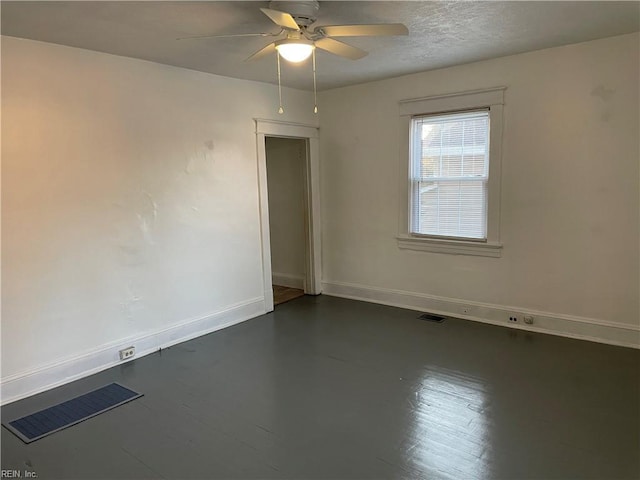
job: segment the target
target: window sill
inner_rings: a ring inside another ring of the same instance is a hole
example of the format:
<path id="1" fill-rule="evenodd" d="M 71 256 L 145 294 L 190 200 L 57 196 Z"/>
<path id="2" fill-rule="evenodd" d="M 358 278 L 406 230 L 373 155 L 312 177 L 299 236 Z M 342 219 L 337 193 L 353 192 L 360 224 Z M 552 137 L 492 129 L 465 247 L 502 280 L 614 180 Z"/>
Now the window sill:
<path id="1" fill-rule="evenodd" d="M 454 240 L 435 239 L 433 238 L 408 236 L 397 236 L 398 247 L 402 249 L 459 255 L 467 255 L 500 258 L 502 251 L 502 244 L 487 242 L 477 242 Z"/>

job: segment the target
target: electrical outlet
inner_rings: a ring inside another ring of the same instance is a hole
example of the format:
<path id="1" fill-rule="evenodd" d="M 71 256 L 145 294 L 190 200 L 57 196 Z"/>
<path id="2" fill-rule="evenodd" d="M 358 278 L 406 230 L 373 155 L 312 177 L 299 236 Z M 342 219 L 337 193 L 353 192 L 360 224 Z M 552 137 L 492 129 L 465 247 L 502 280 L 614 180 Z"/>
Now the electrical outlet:
<path id="1" fill-rule="evenodd" d="M 530 315 L 525 315 L 524 318 L 524 323 L 529 325 L 533 324 L 534 320 L 534 317 Z"/>
<path id="2" fill-rule="evenodd" d="M 510 322 L 516 323 L 518 320 L 517 316 L 510 316 L 509 319 Z"/>
<path id="3" fill-rule="evenodd" d="M 135 348 L 136 347 L 133 346 L 126 348 L 119 351 L 120 360 L 125 360 L 130 358 L 134 356 L 135 354 Z"/>

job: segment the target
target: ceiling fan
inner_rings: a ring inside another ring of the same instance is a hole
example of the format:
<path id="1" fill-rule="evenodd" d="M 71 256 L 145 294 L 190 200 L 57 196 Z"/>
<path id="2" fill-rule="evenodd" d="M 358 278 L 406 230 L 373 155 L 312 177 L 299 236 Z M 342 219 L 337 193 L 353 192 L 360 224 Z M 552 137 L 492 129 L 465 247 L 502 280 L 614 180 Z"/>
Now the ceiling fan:
<path id="1" fill-rule="evenodd" d="M 280 114 L 284 113 L 282 102 L 280 56 L 291 63 L 300 63 L 312 56 L 313 64 L 314 113 L 317 113 L 316 72 L 315 52 L 316 48 L 347 59 L 357 60 L 367 55 L 366 51 L 335 39 L 332 37 L 377 36 L 408 35 L 408 28 L 402 23 L 339 25 L 315 25 L 320 6 L 318 1 L 280 0 L 282 1 L 270 1 L 269 8 L 259 8 L 271 21 L 280 27 L 280 31 L 273 33 L 250 33 L 192 36 L 179 38 L 178 40 L 191 39 L 233 37 L 275 37 L 276 39 L 250 56 L 245 60 L 250 61 L 258 60 L 270 54 L 276 53 L 280 105 L 278 110 Z"/>
<path id="2" fill-rule="evenodd" d="M 254 33 L 219 35 L 206 35 L 183 37 L 181 39 L 260 36 L 265 37 L 281 37 L 261 49 L 246 59 L 250 61 L 260 59 L 272 53 L 276 52 L 289 62 L 298 63 L 307 59 L 313 52 L 317 48 L 348 59 L 356 60 L 368 55 L 366 51 L 335 39 L 332 37 L 409 35 L 406 25 L 398 23 L 359 25 L 336 25 L 316 26 L 315 23 L 320 6 L 318 1 L 271 1 L 268 8 L 260 9 L 271 21 L 280 27 L 280 31 L 275 33 Z"/>

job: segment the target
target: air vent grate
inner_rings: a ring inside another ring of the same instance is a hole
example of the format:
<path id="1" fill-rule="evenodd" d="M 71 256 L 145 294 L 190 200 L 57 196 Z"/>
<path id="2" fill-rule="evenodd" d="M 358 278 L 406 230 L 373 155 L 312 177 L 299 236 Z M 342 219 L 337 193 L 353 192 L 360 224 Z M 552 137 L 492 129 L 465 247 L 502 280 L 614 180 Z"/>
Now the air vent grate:
<path id="1" fill-rule="evenodd" d="M 439 316 L 437 315 L 426 313 L 422 313 L 418 318 L 418 319 L 437 323 L 441 323 L 444 321 L 444 317 Z"/>

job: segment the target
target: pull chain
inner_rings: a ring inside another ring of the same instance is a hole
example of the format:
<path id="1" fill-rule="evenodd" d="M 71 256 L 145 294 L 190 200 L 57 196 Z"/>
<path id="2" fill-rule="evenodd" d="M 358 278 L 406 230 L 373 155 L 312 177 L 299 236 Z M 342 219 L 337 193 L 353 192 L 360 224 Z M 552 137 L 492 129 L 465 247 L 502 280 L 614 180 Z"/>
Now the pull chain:
<path id="1" fill-rule="evenodd" d="M 316 64 L 315 47 L 312 52 L 313 75 L 314 100 L 314 113 L 318 114 L 317 113 L 318 111 L 317 102 L 317 97 L 316 76 Z"/>
<path id="2" fill-rule="evenodd" d="M 278 113 L 283 115 L 284 111 L 282 104 L 282 100 L 281 79 L 280 57 L 280 55 L 276 51 L 277 63 L 278 82 L 279 96 L 279 106 Z"/>

